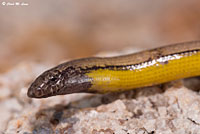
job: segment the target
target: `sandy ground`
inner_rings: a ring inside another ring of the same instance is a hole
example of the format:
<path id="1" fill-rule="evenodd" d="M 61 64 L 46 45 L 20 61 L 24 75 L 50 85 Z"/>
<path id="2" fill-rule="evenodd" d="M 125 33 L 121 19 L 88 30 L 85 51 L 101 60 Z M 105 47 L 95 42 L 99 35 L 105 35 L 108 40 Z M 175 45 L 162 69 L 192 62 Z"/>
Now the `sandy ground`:
<path id="1" fill-rule="evenodd" d="M 145 134 L 149 133 L 160 134 L 180 134 L 178 133 L 186 134 L 190 133 L 195 134 L 200 133 L 200 99 L 198 91 L 199 85 L 199 79 L 197 78 L 190 79 L 183 81 L 177 81 L 166 84 L 163 86 L 157 86 L 138 89 L 122 93 L 115 93 L 102 95 L 98 94 L 76 94 L 52 97 L 44 99 L 31 99 L 26 96 L 27 89 L 31 82 L 36 76 L 49 67 L 46 65 L 26 62 L 28 63 L 21 63 L 6 73 L 0 75 L 0 88 L 1 92 L 0 97 L 0 114 L 0 124 L 2 133 L 9 134 L 19 133 L 20 134 L 51 134 L 55 133 L 58 134 L 62 133 L 71 134 L 121 134 Z"/>

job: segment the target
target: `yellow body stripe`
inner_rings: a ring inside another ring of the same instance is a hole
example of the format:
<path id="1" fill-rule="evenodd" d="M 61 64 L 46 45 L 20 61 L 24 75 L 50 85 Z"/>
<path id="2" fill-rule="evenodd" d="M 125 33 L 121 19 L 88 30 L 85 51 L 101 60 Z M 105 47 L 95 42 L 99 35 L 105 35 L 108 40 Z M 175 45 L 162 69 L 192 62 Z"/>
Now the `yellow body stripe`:
<path id="1" fill-rule="evenodd" d="M 159 59 L 148 61 L 150 62 L 142 63 L 139 65 L 133 65 L 132 69 L 123 70 L 113 69 L 114 70 L 106 69 L 101 69 L 93 70 L 85 75 L 91 78 L 92 87 L 88 90 L 91 91 L 96 91 L 101 93 L 112 92 L 116 92 L 121 91 L 128 90 L 140 87 L 149 86 L 166 82 L 178 79 L 200 75 L 200 54 L 199 50 L 194 52 L 187 52 L 180 54 L 176 54 L 158 58 Z"/>

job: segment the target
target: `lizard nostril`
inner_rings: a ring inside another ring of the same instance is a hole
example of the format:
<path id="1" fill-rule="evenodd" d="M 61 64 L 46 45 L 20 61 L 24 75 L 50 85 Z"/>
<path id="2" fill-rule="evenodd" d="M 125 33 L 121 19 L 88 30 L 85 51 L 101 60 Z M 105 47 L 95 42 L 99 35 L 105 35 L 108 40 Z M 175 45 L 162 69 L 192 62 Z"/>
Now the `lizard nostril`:
<path id="1" fill-rule="evenodd" d="M 44 94 L 43 93 L 41 89 L 37 89 L 36 91 L 35 89 L 35 97 L 40 97 Z M 33 94 L 34 94 L 34 93 L 33 92 Z"/>

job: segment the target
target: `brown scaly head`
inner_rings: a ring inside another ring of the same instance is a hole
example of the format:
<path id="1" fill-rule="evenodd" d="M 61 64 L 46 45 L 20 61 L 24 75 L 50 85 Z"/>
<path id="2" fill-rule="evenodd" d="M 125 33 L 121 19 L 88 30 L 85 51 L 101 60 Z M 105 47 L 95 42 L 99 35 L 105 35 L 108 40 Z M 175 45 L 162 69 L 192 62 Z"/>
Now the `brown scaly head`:
<path id="1" fill-rule="evenodd" d="M 57 95 L 61 95 L 74 93 L 83 92 L 87 92 L 87 91 L 91 86 L 91 79 L 84 75 L 87 72 L 85 71 L 79 67 L 71 66 L 69 66 L 65 65 L 70 63 L 63 63 L 65 64 L 58 65 L 58 66 L 46 71 L 43 73 L 38 77 L 36 79 L 31 85 L 28 90 L 27 95 L 32 98 L 44 98 Z"/>

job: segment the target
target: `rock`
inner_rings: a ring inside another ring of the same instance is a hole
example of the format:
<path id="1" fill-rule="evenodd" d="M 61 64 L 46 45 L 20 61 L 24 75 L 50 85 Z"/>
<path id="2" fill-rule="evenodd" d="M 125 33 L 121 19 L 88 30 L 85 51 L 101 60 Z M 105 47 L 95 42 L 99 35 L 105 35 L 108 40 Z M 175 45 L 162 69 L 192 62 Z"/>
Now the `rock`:
<path id="1" fill-rule="evenodd" d="M 0 90 L 2 90 L 0 105 L 1 106 L 0 113 L 0 119 L 1 131 L 7 134 L 12 134 L 16 133 L 21 134 L 58 134 L 62 133 L 71 134 L 144 134 L 152 133 L 157 134 L 175 134 L 200 133 L 200 98 L 198 93 L 194 90 L 190 90 L 182 85 L 178 87 L 176 86 L 169 86 L 164 90 L 160 87 L 157 86 L 139 89 L 122 93 L 114 93 L 102 95 L 96 94 L 76 94 L 61 96 L 57 96 L 44 99 L 31 99 L 26 96 L 27 89 L 31 81 L 41 72 L 48 67 L 43 65 L 37 64 L 23 63 L 4 74 L 0 76 Z"/>

